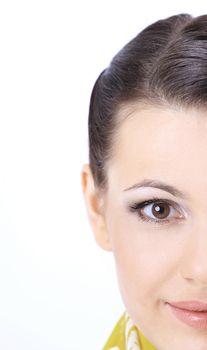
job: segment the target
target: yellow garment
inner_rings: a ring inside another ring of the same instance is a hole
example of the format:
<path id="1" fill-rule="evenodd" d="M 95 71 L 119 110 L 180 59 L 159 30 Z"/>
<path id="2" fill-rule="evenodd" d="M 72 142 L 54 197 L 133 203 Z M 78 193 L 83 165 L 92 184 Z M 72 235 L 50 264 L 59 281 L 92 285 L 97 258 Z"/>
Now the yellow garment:
<path id="1" fill-rule="evenodd" d="M 156 349 L 141 333 L 133 323 L 128 314 L 125 312 L 120 319 L 116 325 L 111 335 L 103 349 L 104 350 L 156 350 Z"/>

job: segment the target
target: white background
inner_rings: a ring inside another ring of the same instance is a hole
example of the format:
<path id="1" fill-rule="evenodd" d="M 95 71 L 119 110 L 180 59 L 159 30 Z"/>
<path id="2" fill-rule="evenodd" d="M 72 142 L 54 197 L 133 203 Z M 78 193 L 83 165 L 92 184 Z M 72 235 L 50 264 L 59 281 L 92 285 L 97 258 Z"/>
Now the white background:
<path id="1" fill-rule="evenodd" d="M 109 63 L 116 52 L 142 29 L 147 25 L 161 18 L 184 12 L 196 15 L 207 13 L 206 1 L 170 1 L 103 1 L 69 1 L 56 0 L 14 1 L 0 1 L 0 350 L 26 350 L 30 349 L 47 350 L 97 350 L 102 348 L 114 325 L 124 310 L 118 289 L 112 255 L 100 249 L 95 242 L 87 218 L 80 185 L 80 173 L 82 164 L 88 161 L 87 121 L 89 98 L 93 84 L 98 75 Z"/>

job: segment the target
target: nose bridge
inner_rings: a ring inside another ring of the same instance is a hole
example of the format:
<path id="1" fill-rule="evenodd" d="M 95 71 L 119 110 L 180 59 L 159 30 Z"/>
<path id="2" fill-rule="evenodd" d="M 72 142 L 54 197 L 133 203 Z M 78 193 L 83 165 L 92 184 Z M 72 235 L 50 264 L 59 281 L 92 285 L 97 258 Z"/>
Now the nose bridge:
<path id="1" fill-rule="evenodd" d="M 189 235 L 187 235 L 186 242 L 183 249 L 184 249 L 182 256 L 182 260 L 180 268 L 181 270 L 181 274 L 185 279 L 193 281 L 196 283 L 205 284 L 207 287 L 207 214 L 205 222 L 199 222 L 199 224 L 192 226 L 190 230 Z"/>

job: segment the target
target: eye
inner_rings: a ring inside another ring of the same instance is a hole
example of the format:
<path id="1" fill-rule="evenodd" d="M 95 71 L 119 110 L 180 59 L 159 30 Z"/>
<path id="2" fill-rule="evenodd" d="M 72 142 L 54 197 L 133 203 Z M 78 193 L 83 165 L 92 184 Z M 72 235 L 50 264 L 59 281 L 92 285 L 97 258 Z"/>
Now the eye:
<path id="1" fill-rule="evenodd" d="M 137 213 L 139 218 L 143 221 L 148 221 L 150 222 L 163 224 L 164 223 L 168 223 L 171 221 L 180 219 L 184 217 L 182 212 L 178 205 L 172 201 L 156 198 L 154 198 L 143 202 L 137 203 L 136 203 L 130 207 L 130 210 Z"/>
<path id="2" fill-rule="evenodd" d="M 143 210 L 147 216 L 151 217 L 151 213 L 156 219 L 166 219 L 169 215 L 172 210 L 172 209 L 168 203 L 160 202 L 155 202 L 157 203 L 150 204 L 143 208 L 146 210 Z"/>

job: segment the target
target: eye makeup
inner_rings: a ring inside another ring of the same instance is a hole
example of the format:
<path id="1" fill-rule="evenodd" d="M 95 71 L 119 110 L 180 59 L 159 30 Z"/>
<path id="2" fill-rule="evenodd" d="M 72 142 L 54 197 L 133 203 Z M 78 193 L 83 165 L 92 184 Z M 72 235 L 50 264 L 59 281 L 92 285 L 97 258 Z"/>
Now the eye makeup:
<path id="1" fill-rule="evenodd" d="M 154 197 L 144 201 L 135 202 L 129 205 L 129 211 L 137 214 L 138 219 L 144 222 L 152 224 L 156 224 L 163 225 L 177 222 L 185 218 L 182 210 L 178 204 L 171 200 L 158 197 Z"/>

